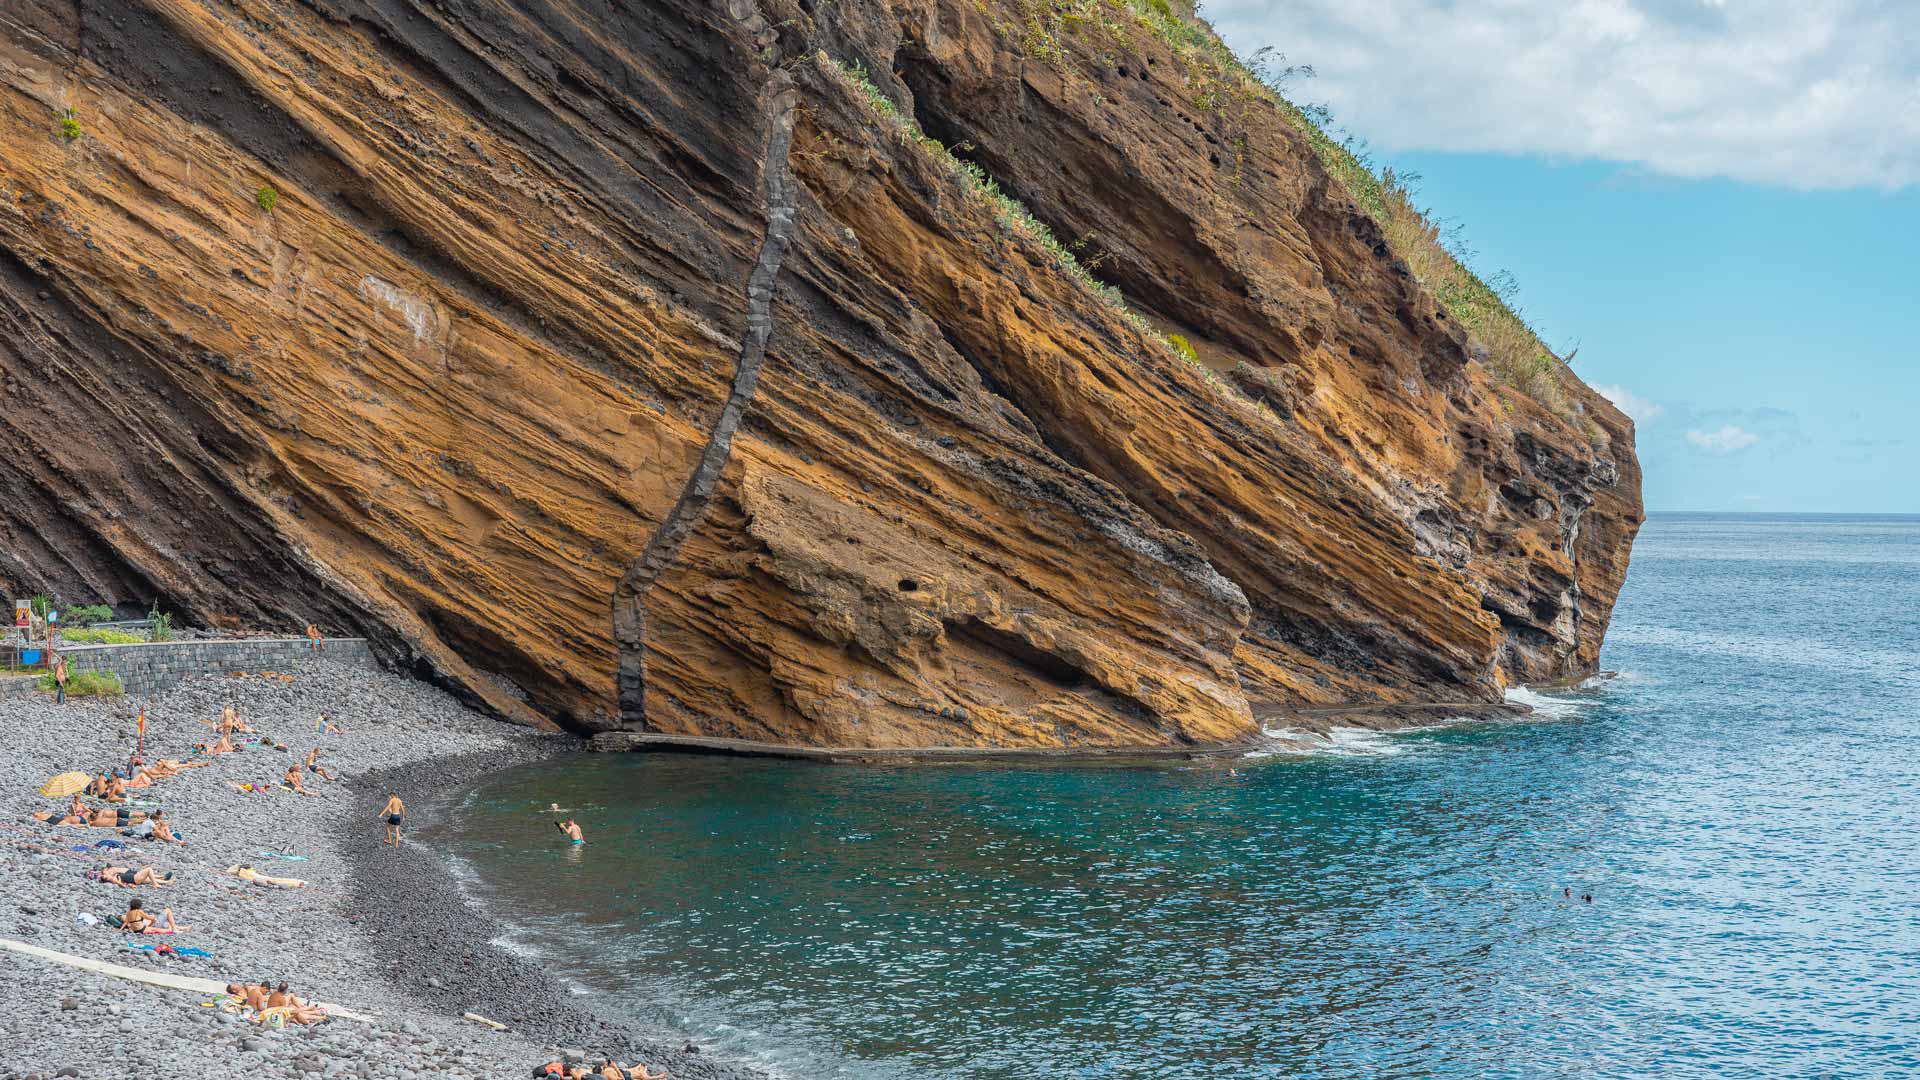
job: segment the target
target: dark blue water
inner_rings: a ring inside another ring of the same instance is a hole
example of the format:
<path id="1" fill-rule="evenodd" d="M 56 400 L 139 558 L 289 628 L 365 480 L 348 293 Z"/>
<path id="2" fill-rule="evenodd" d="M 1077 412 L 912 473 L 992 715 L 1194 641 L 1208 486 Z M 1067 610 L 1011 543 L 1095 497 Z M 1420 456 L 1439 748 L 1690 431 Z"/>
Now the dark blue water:
<path id="1" fill-rule="evenodd" d="M 485 899 L 521 914 L 517 943 L 548 955 L 582 986 L 612 989 L 635 1013 L 807 1075 L 964 1077 L 1788 1077 L 1920 1076 L 1920 519 L 1674 517 L 1654 517 L 1641 537 L 1604 659 L 1623 674 L 1601 688 L 1543 698 L 1535 720 L 1343 740 L 1323 753 L 1249 759 L 1233 769 L 852 769 L 735 760 L 629 756 L 570 759 L 503 774 L 473 796 L 451 846 L 470 863 Z M 572 806 L 592 843 L 569 851 L 538 807 Z"/>

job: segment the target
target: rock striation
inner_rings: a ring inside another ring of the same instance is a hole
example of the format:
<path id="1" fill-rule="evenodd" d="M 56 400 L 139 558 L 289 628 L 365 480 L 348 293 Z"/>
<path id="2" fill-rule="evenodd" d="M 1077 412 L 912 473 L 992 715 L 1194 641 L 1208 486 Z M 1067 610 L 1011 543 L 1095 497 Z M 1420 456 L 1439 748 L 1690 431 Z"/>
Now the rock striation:
<path id="1" fill-rule="evenodd" d="M 653 0 L 438 0 L 13 0 L 0 10 L 0 530 L 0 582 L 75 599 L 162 605 L 207 626 L 320 624 L 522 722 L 826 746 L 1198 746 L 1250 737 L 1269 713 L 1341 705 L 1495 701 L 1504 685 L 1591 672 L 1642 516 L 1631 421 L 1569 374 L 1558 410 L 1492 381 L 1467 340 L 1280 115 L 1258 103 L 1228 112 L 1177 50 L 1116 0 L 1043 9 L 1023 0 Z M 964 158 L 1082 256 L 1077 274 L 954 163 Z M 644 653 L 612 620 L 616 594 L 644 596 Z M 659 527 L 698 489 L 658 566 L 632 576 Z M 767 332 L 744 397 L 735 391 L 758 328 Z M 777 232 L 776 274 L 750 276 Z"/>

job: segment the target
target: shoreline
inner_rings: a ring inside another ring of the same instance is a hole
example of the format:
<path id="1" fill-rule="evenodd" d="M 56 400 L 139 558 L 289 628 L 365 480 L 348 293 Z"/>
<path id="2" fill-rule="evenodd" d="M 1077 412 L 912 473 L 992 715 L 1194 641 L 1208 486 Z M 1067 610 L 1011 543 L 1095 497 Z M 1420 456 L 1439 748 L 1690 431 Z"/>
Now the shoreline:
<path id="1" fill-rule="evenodd" d="M 1097 766 L 1120 766 L 1239 758 L 1250 752 L 1284 749 L 1287 739 L 1262 734 L 1231 743 L 1180 746 L 992 747 L 945 746 L 899 747 L 810 746 L 719 737 L 605 730 L 586 740 L 585 749 L 605 753 L 686 753 L 796 760 L 838 765 L 939 764 Z M 1374 704 L 1332 707 L 1255 709 L 1253 716 L 1263 731 L 1281 730 L 1322 737 L 1341 729 L 1387 732 L 1445 724 L 1521 718 L 1535 711 L 1524 703 L 1491 702 Z"/>
<path id="2" fill-rule="evenodd" d="M 533 959 L 506 950 L 493 942 L 512 928 L 456 882 L 443 854 L 411 836 L 444 824 L 456 800 L 492 772 L 580 750 L 582 741 L 567 734 L 527 733 L 502 752 L 484 751 L 422 760 L 363 774 L 352 783 L 366 805 L 378 805 L 389 791 L 400 791 L 409 808 L 401 848 L 354 841 L 376 825 L 342 821 L 335 832 L 351 866 L 350 883 L 357 909 L 354 922 L 379 953 L 383 976 L 414 998 L 452 1016 L 472 1012 L 542 1038 L 546 1045 L 596 1058 L 616 1048 L 628 1059 L 639 1058 L 689 1080 L 766 1080 L 776 1075 L 752 1064 L 706 1056 L 689 1035 L 647 1035 L 596 1012 Z"/>
<path id="3" fill-rule="evenodd" d="M 188 844 L 172 845 L 125 836 L 118 829 L 60 826 L 31 820 L 30 810 L 59 810 L 68 802 L 36 793 L 49 777 L 72 769 L 93 773 L 126 762 L 134 745 L 134 699 L 75 699 L 62 706 L 43 694 L 0 703 L 0 937 L 84 961 L 80 967 L 30 952 L 0 949 L 0 1078 L 141 1076 L 142 1080 L 255 1080 L 267 1076 L 392 1080 L 521 1077 L 562 1050 L 667 1068 L 677 1080 L 765 1080 L 771 1074 L 599 1014 L 534 962 L 492 946 L 501 924 L 466 897 L 431 844 L 383 845 L 376 811 L 394 783 L 409 805 L 409 832 L 438 818 L 463 786 L 493 770 L 578 748 L 573 737 L 545 734 L 483 716 L 425 682 L 319 657 L 267 672 L 192 675 L 151 700 L 145 755 L 209 763 L 130 794 L 135 810 L 163 809 Z M 285 980 L 304 998 L 338 1003 L 371 1022 L 335 1017 L 308 1028 L 268 1029 L 212 1006 L 207 985 Z M 236 753 L 209 758 L 190 752 L 229 701 L 277 746 L 247 738 Z M 178 936 L 129 936 L 97 922 L 138 898 L 155 911 L 168 906 L 188 929 Z M 175 874 L 166 887 L 124 888 L 85 876 L 107 865 L 162 868 Z M 338 781 L 305 774 L 311 798 L 282 789 L 276 779 L 316 745 Z M 264 874 L 306 879 L 304 889 L 251 886 L 224 871 L 251 862 Z M 138 946 L 161 944 L 206 951 L 199 958 L 164 957 Z M 312 731 L 321 710 L 344 729 L 338 736 Z M 461 1018 L 467 1011 L 508 1024 L 501 1032 Z M 136 981 L 113 968 L 179 978 Z M 272 794 L 242 792 L 238 784 L 264 782 Z"/>

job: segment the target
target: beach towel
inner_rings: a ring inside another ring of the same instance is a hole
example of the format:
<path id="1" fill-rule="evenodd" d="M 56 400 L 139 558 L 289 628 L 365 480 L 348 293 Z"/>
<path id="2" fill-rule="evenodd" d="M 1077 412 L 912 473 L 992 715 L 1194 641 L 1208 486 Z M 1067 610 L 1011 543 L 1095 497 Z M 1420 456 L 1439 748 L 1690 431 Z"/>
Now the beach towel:
<path id="1" fill-rule="evenodd" d="M 121 849 L 126 847 L 125 843 L 121 841 L 109 839 L 104 839 L 97 842 L 92 846 L 96 849 Z"/>
<path id="2" fill-rule="evenodd" d="M 123 946 L 129 949 L 155 952 L 160 955 L 172 955 L 189 958 L 212 958 L 213 954 L 204 950 L 194 947 L 178 947 L 167 945 L 157 945 L 149 943 L 139 943 L 125 942 Z"/>
<path id="3" fill-rule="evenodd" d="M 308 857 L 303 855 L 293 854 L 287 854 L 262 850 L 257 852 L 257 855 L 262 858 L 277 859 L 292 861 L 307 861 Z"/>

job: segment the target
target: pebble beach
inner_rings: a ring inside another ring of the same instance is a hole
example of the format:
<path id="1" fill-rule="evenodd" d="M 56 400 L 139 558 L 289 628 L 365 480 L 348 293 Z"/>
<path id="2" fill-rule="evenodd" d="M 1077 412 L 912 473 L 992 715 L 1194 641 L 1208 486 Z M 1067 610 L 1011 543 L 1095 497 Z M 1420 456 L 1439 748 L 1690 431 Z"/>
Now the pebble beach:
<path id="1" fill-rule="evenodd" d="M 131 794 L 133 811 L 163 808 L 187 845 L 134 838 L 110 828 L 59 826 L 31 819 L 33 810 L 63 811 L 68 800 L 37 793 L 54 774 L 122 767 L 134 749 L 133 699 L 81 699 L 58 705 L 47 694 L 0 704 L 0 938 L 139 970 L 227 982 L 287 982 L 295 994 L 373 1017 L 371 1024 L 335 1016 L 311 1027 L 267 1028 L 217 1006 L 213 995 L 146 984 L 0 949 L 0 1078 L 139 1077 L 148 1080 L 334 1076 L 387 1080 L 523 1077 L 554 1058 L 616 1061 L 695 1080 L 765 1076 L 673 1036 L 633 1031 L 565 987 L 538 963 L 494 948 L 499 926 L 467 902 L 432 849 L 412 840 L 388 847 L 376 815 L 390 790 L 407 800 L 410 827 L 429 822 L 464 784 L 488 771 L 578 746 L 571 738 L 537 734 L 478 715 L 435 687 L 385 672 L 315 657 L 278 671 L 195 676 L 149 704 L 145 759 L 207 760 L 191 746 L 209 741 L 222 708 L 230 703 L 273 747 L 248 736 L 238 751 Z M 189 930 L 174 936 L 125 934 L 105 923 L 137 897 L 154 913 L 167 906 Z M 169 886 L 128 888 L 88 879 L 87 872 L 112 865 L 174 871 Z M 306 773 L 307 797 L 279 786 L 286 768 L 317 746 L 334 782 Z M 261 887 L 226 873 L 235 864 L 310 883 L 297 889 Z M 211 954 L 183 959 L 132 946 L 165 944 Z M 338 735 L 315 730 L 320 712 L 341 728 Z M 463 1018 L 466 1012 L 504 1023 L 504 1031 Z"/>

